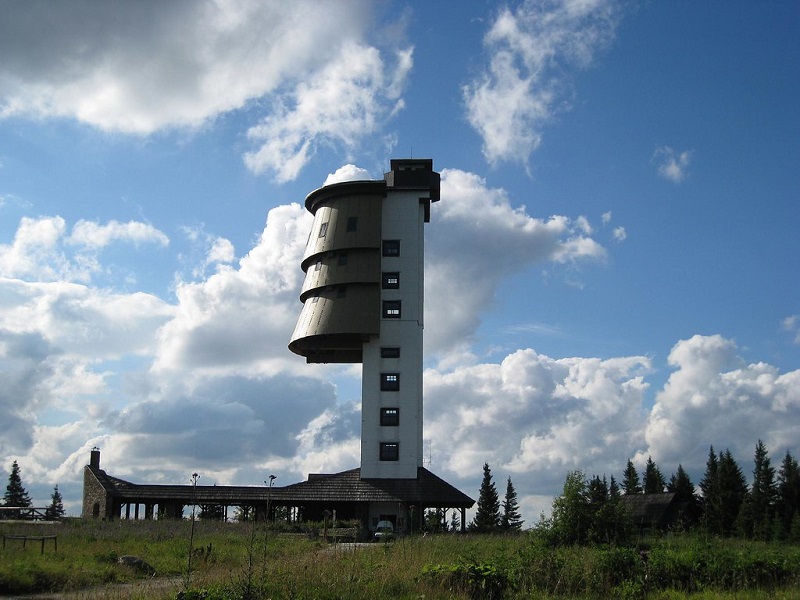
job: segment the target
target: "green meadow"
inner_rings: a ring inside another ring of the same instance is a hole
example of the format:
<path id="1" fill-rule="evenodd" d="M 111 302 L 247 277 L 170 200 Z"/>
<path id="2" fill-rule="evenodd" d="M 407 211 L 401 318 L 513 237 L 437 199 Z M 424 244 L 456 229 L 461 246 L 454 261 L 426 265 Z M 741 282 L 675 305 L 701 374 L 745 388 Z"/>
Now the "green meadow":
<path id="1" fill-rule="evenodd" d="M 69 519 L 56 524 L 0 523 L 1 535 L 58 535 L 58 549 L 51 543 L 28 542 L 24 548 L 20 539 L 7 539 L 0 553 L 0 595 L 85 599 L 116 598 L 237 600 L 260 599 L 404 599 L 586 598 L 726 600 L 785 599 L 800 598 L 800 546 L 794 545 L 711 538 L 693 534 L 669 534 L 642 541 L 631 547 L 552 547 L 534 532 L 509 535 L 448 534 L 404 537 L 392 542 L 363 545 L 333 544 L 309 534 L 264 529 L 263 524 L 197 521 L 192 529 L 190 521 L 96 521 Z M 118 562 L 125 554 L 141 558 L 157 571 L 154 577 Z"/>

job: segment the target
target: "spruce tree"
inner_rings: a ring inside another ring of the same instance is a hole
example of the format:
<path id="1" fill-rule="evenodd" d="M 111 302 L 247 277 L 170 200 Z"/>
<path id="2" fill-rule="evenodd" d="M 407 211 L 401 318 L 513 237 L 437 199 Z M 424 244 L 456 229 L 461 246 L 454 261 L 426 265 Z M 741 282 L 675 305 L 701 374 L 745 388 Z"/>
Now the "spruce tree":
<path id="1" fill-rule="evenodd" d="M 679 463 L 677 472 L 672 475 L 667 486 L 667 491 L 675 494 L 675 501 L 679 507 L 681 521 L 684 528 L 687 529 L 694 525 L 698 519 L 700 514 L 700 509 L 695 492 L 695 488 L 689 476 Z"/>
<path id="2" fill-rule="evenodd" d="M 642 493 L 639 476 L 635 467 L 630 459 L 628 459 L 625 471 L 624 470 L 621 486 L 625 495 Z"/>
<path id="3" fill-rule="evenodd" d="M 776 528 L 778 539 L 783 540 L 790 539 L 793 520 L 800 515 L 800 465 L 787 450 L 779 470 L 777 479 L 776 518 Z"/>
<path id="4" fill-rule="evenodd" d="M 719 477 L 719 461 L 713 447 L 711 445 L 704 475 L 700 482 L 700 486 L 703 496 L 703 518 L 707 532 L 713 534 L 722 534 L 722 508 L 721 504 L 722 500 Z"/>
<path id="5" fill-rule="evenodd" d="M 666 483 L 664 476 L 656 464 L 649 455 L 648 457 L 643 478 L 643 490 L 645 494 L 663 493 Z"/>
<path id="6" fill-rule="evenodd" d="M 494 532 L 499 528 L 501 519 L 500 508 L 500 503 L 497 491 L 493 482 L 490 468 L 487 462 L 483 468 L 483 478 L 480 488 L 476 514 L 470 528 L 472 531 L 485 533 Z"/>
<path id="7" fill-rule="evenodd" d="M 762 441 L 758 440 L 755 450 L 754 457 L 753 483 L 744 500 L 739 517 L 739 525 L 741 533 L 746 537 L 766 541 L 770 538 L 773 532 L 773 514 L 776 494 L 775 485 L 775 470 L 771 465 L 767 450 Z"/>
<path id="8" fill-rule="evenodd" d="M 9 480 L 3 500 L 3 505 L 7 507 L 30 507 L 32 502 L 27 492 L 23 486 L 20 474 L 20 467 L 15 459 L 12 464 L 12 469 L 9 476 Z"/>
<path id="9" fill-rule="evenodd" d="M 721 534 L 728 537 L 733 533 L 735 524 L 748 490 L 745 476 L 730 451 L 727 450 L 719 455 L 719 481 L 721 514 L 720 519 Z"/>
<path id="10" fill-rule="evenodd" d="M 523 522 L 519 510 L 517 495 L 510 476 L 507 481 L 507 486 L 502 508 L 501 528 L 505 531 L 517 531 L 521 530 Z"/>
<path id="11" fill-rule="evenodd" d="M 65 510 L 63 504 L 63 500 L 58 488 L 58 485 L 56 484 L 52 493 L 50 505 L 46 508 L 45 517 L 48 520 L 57 520 L 63 518 L 65 515 Z"/>

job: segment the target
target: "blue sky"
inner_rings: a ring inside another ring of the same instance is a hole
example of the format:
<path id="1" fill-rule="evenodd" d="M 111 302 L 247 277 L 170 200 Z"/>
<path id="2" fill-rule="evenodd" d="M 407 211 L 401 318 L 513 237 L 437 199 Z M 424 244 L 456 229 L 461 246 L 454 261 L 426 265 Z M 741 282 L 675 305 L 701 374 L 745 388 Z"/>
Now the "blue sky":
<path id="1" fill-rule="evenodd" d="M 650 455 L 668 477 L 681 463 L 698 482 L 710 446 L 730 449 L 749 473 L 755 442 L 762 438 L 776 463 L 800 440 L 800 207 L 800 48 L 800 9 L 791 2 L 470 2 L 342 2 L 198 2 L 18 3 L 0 3 L 0 415 L 0 459 L 6 471 L 18 459 L 25 485 L 40 504 L 58 483 L 71 513 L 79 512 L 81 471 L 96 444 L 110 473 L 136 481 L 179 483 L 198 471 L 204 483 L 257 484 L 273 472 L 286 485 L 315 472 L 334 472 L 359 465 L 359 367 L 309 366 L 285 348 L 299 310 L 300 259 L 311 220 L 301 207 L 306 194 L 333 178 L 381 178 L 392 157 L 430 157 L 442 175 L 442 196 L 427 227 L 425 429 L 430 469 L 476 497 L 483 462 L 489 462 L 499 486 L 511 475 L 529 525 L 548 507 L 570 469 L 620 477 L 628 457 L 641 467 Z"/>

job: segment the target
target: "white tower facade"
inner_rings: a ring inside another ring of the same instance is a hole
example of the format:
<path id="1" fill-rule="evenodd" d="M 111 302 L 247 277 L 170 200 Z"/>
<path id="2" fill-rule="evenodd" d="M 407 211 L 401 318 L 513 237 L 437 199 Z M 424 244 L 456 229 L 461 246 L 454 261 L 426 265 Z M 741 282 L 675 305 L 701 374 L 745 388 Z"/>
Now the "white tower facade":
<path id="1" fill-rule="evenodd" d="M 306 207 L 315 216 L 302 265 L 306 275 L 300 298 L 304 305 L 288 348 L 306 358 L 308 362 L 362 362 L 361 479 L 415 479 L 423 458 L 422 354 L 424 295 L 424 224 L 430 220 L 431 203 L 439 200 L 440 178 L 429 159 L 392 159 L 391 170 L 380 180 L 348 182 L 322 187 L 306 197 Z"/>

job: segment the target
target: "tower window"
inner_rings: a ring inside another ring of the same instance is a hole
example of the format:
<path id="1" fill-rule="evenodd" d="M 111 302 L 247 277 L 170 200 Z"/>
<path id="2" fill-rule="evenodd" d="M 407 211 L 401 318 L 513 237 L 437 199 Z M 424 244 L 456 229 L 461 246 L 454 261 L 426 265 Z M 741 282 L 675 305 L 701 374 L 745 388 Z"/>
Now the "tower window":
<path id="1" fill-rule="evenodd" d="M 382 289 L 399 289 L 399 272 L 382 272 Z"/>
<path id="2" fill-rule="evenodd" d="M 328 222 L 325 222 L 320 226 L 319 235 L 320 238 L 325 237 L 327 232 L 328 226 Z"/>
<path id="3" fill-rule="evenodd" d="M 347 265 L 348 261 L 348 257 L 347 253 L 343 253 L 338 256 L 338 264 L 339 266 L 343 266 Z"/>
<path id="4" fill-rule="evenodd" d="M 315 270 L 317 271 L 321 269 L 322 263 L 322 259 L 318 259 L 315 264 Z"/>
<path id="5" fill-rule="evenodd" d="M 346 287 L 344 286 L 340 286 L 337 290 L 337 296 L 338 298 L 342 298 L 346 296 Z"/>
<path id="6" fill-rule="evenodd" d="M 400 240 L 384 240 L 382 244 L 382 255 L 385 257 L 400 257 Z"/>
<path id="7" fill-rule="evenodd" d="M 347 221 L 346 230 L 348 232 L 353 232 L 357 231 L 358 219 L 358 217 L 348 217 Z"/>
<path id="8" fill-rule="evenodd" d="M 381 391 L 399 391 L 400 386 L 399 381 L 399 373 L 380 373 L 380 387 Z"/>
<path id="9" fill-rule="evenodd" d="M 395 442 L 380 442 L 380 448 L 379 459 L 382 461 L 399 461 L 399 443 Z"/>
<path id="10" fill-rule="evenodd" d="M 400 347 L 381 347 L 381 358 L 400 358 Z"/>
<path id="11" fill-rule="evenodd" d="M 388 408 L 380 408 L 380 426 L 399 426 L 399 408 L 395 407 Z"/>
<path id="12" fill-rule="evenodd" d="M 397 300 L 393 300 L 391 301 L 383 301 L 383 318 L 401 318 L 401 301 Z"/>

